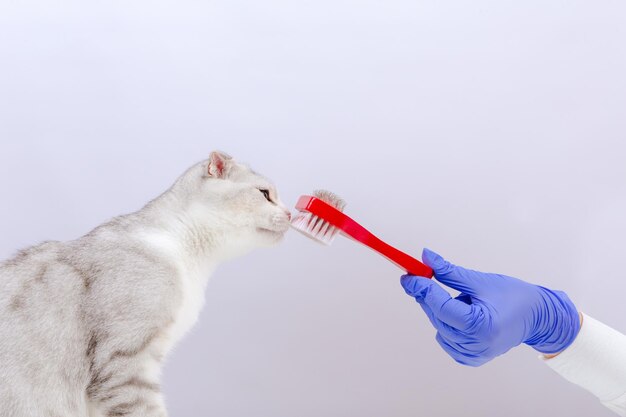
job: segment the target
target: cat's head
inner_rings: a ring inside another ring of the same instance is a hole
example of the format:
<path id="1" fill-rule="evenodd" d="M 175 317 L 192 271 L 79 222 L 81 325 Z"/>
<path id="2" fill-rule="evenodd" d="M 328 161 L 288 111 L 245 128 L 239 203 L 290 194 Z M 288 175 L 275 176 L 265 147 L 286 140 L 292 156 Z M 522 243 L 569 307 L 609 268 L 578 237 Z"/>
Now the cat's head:
<path id="1" fill-rule="evenodd" d="M 189 200 L 186 204 L 193 221 L 198 222 L 198 230 L 209 230 L 219 247 L 226 252 L 225 256 L 229 257 L 238 255 L 256 247 L 272 246 L 280 242 L 289 228 L 291 216 L 290 212 L 281 201 L 274 185 L 266 178 L 222 152 L 212 152 L 209 158 L 190 169 L 179 182 L 178 187 L 183 189 L 185 197 Z"/>

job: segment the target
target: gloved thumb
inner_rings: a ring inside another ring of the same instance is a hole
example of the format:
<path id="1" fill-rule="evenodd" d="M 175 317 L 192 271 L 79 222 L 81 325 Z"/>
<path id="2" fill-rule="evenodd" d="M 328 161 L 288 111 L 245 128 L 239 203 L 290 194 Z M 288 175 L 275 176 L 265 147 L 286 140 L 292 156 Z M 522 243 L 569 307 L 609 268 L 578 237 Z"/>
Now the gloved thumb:
<path id="1" fill-rule="evenodd" d="M 452 288 L 470 295 L 476 294 L 474 288 L 477 284 L 474 271 L 468 270 L 450 263 L 438 254 L 427 248 L 423 248 L 422 259 L 425 264 L 432 268 L 436 279 L 442 283 Z"/>
<path id="2" fill-rule="evenodd" d="M 433 316 L 442 322 L 450 326 L 460 330 L 466 330 L 471 326 L 474 313 L 474 307 L 451 297 L 451 295 L 438 284 L 431 279 L 410 275 L 404 275 L 401 279 L 401 284 L 407 294 L 413 296 L 420 304 L 424 304 L 428 306 L 432 312 Z"/>

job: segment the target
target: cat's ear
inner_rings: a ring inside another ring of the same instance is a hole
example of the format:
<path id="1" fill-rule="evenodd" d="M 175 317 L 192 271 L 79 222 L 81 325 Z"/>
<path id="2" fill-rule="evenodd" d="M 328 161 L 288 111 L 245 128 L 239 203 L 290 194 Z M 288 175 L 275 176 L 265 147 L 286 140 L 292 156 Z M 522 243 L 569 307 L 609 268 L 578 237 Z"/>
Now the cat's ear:
<path id="1" fill-rule="evenodd" d="M 209 177 L 221 179 L 226 178 L 231 165 L 232 157 L 225 153 L 218 151 L 213 151 L 210 155 L 205 175 Z"/>

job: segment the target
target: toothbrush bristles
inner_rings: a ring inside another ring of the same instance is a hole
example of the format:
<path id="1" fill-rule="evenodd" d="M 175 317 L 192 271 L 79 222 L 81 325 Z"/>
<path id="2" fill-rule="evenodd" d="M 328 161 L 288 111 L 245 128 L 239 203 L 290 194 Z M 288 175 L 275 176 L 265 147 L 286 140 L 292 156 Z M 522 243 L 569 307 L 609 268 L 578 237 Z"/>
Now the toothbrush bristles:
<path id="1" fill-rule="evenodd" d="M 292 227 L 308 237 L 318 242 L 326 245 L 330 245 L 338 233 L 336 228 L 321 218 L 309 212 L 304 211 L 296 214 L 291 223 Z M 323 201 L 340 211 L 343 211 L 345 207 L 345 201 L 335 194 L 329 191 L 323 190 L 316 190 L 313 195 Z"/>

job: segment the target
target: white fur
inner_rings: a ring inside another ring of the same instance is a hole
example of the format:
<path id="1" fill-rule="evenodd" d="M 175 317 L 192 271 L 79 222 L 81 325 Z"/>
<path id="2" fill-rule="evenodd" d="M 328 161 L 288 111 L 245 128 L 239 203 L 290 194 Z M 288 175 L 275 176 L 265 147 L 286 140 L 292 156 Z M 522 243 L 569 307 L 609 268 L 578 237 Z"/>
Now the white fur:
<path id="1" fill-rule="evenodd" d="M 65 243 L 49 242 L 29 249 L 0 265 L 0 372 L 0 417 L 75 417 L 126 416 L 164 417 L 166 413 L 159 387 L 162 360 L 175 344 L 195 323 L 204 303 L 204 293 L 210 275 L 220 263 L 253 249 L 278 243 L 289 226 L 289 213 L 279 200 L 273 187 L 267 180 L 223 154 L 214 152 L 209 159 L 192 167 L 166 192 L 138 212 L 116 218 L 77 240 Z M 272 201 L 267 201 L 260 189 L 270 191 Z"/>

